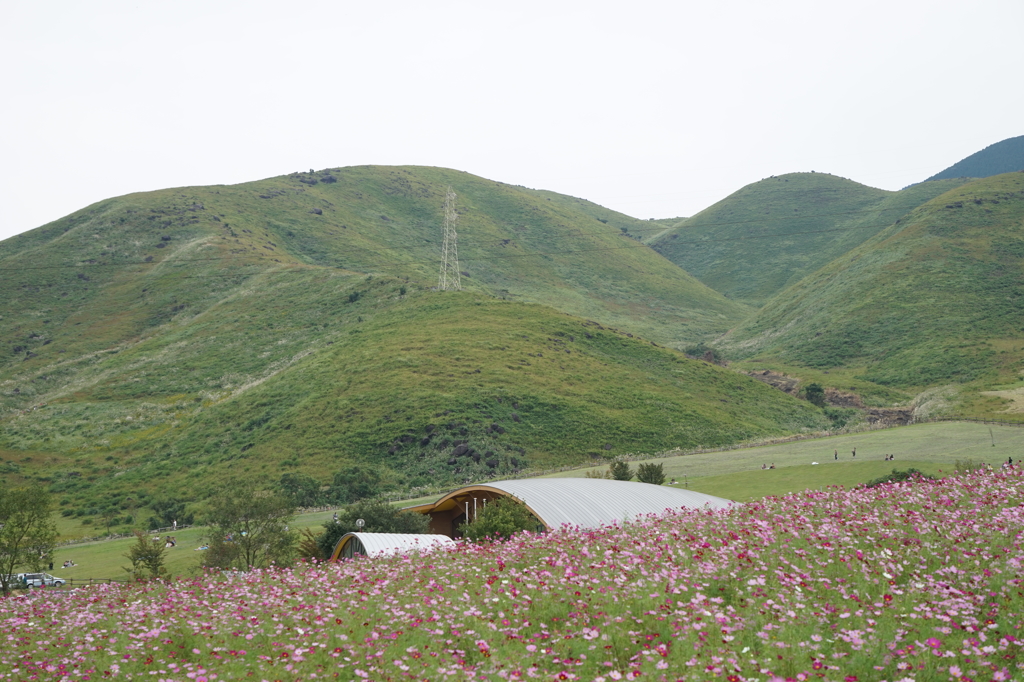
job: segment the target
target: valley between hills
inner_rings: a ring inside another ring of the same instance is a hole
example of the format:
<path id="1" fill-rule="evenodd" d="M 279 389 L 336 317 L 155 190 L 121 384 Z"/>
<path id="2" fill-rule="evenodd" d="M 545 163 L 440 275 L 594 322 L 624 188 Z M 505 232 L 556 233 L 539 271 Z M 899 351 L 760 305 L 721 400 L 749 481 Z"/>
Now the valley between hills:
<path id="1" fill-rule="evenodd" d="M 346 500 L 367 492 L 410 493 L 569 465 L 596 464 L 626 455 L 720 447 L 778 437 L 860 428 L 887 415 L 1021 418 L 1015 402 L 1024 358 L 1024 173 L 935 179 L 892 193 L 824 173 L 791 173 L 754 182 L 689 219 L 643 221 L 564 194 L 519 187 L 441 168 L 363 166 L 296 173 L 238 185 L 170 189 L 111 198 L 0 244 L 0 470 L 7 482 L 43 482 L 58 498 L 64 516 L 86 522 L 112 509 L 147 508 L 172 498 L 198 508 L 217 485 L 243 473 Z M 461 291 L 437 291 L 443 199 L 449 185 L 457 194 Z"/>

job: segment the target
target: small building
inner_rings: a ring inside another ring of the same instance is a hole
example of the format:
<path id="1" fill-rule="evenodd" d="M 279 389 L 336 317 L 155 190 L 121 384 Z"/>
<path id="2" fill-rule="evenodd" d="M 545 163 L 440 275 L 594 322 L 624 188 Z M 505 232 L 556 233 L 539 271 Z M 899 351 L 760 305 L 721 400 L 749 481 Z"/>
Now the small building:
<path id="1" fill-rule="evenodd" d="M 564 525 L 586 529 L 594 529 L 613 524 L 627 522 L 641 516 L 663 513 L 669 509 L 698 508 L 722 509 L 739 503 L 689 490 L 637 482 L 582 478 L 546 478 L 542 479 L 508 480 L 464 487 L 442 496 L 437 502 L 407 508 L 407 511 L 430 515 L 430 532 L 447 537 L 461 537 L 460 526 L 473 519 L 487 504 L 501 497 L 512 497 L 524 503 L 538 520 L 539 530 L 556 530 Z"/>
<path id="2" fill-rule="evenodd" d="M 418 551 L 429 550 L 448 545 L 455 545 L 448 536 L 432 534 L 409 534 L 349 532 L 338 541 L 330 558 L 331 561 L 362 556 L 378 557 Z"/>

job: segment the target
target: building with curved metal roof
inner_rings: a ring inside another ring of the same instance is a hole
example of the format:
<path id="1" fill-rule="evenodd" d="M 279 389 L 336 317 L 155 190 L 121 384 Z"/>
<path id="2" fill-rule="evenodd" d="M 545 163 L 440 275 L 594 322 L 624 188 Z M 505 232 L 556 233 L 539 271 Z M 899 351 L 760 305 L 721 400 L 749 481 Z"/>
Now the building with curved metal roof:
<path id="1" fill-rule="evenodd" d="M 487 503 L 501 497 L 513 497 L 524 503 L 546 530 L 553 530 L 565 526 L 591 529 L 632 520 L 640 516 L 663 513 L 668 509 L 695 508 L 721 509 L 737 504 L 729 500 L 683 489 L 637 482 L 582 478 L 548 478 L 542 479 L 511 480 L 468 486 L 449 493 L 434 503 L 415 506 L 407 510 L 430 515 L 430 532 L 452 537 L 460 536 L 459 527 L 474 518 Z"/>
<path id="2" fill-rule="evenodd" d="M 448 545 L 454 545 L 453 541 L 445 535 L 431 534 L 405 534 L 383 533 L 349 532 L 338 541 L 330 558 L 331 561 L 358 556 L 378 557 L 410 552 L 429 550 Z"/>

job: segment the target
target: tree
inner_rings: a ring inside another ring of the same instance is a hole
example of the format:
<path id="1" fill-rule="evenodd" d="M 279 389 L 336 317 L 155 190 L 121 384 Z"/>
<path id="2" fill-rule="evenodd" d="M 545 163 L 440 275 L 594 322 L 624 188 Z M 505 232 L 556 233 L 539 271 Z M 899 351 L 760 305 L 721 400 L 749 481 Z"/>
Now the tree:
<path id="1" fill-rule="evenodd" d="M 631 480 L 634 474 L 633 471 L 627 462 L 621 460 L 612 463 L 609 468 L 610 475 L 614 480 L 627 481 Z"/>
<path id="2" fill-rule="evenodd" d="M 377 497 L 384 489 L 384 480 L 378 469 L 355 464 L 343 466 L 333 477 L 333 483 L 328 491 L 329 499 L 340 504 L 348 504 L 359 500 Z"/>
<path id="3" fill-rule="evenodd" d="M 824 389 L 819 383 L 809 383 L 804 390 L 806 400 L 819 407 L 826 407 L 825 393 Z"/>
<path id="4" fill-rule="evenodd" d="M 105 523 L 107 534 L 110 535 L 110 528 L 118 518 L 118 510 L 112 506 L 106 506 L 101 513 L 101 518 Z"/>
<path id="5" fill-rule="evenodd" d="M 347 533 L 354 532 L 421 534 L 429 532 L 429 517 L 421 514 L 403 511 L 380 498 L 357 501 L 339 511 L 336 524 L 333 519 L 324 523 L 324 532 L 317 537 L 317 543 L 320 550 L 320 558 L 326 559 L 330 557 L 338 541 Z M 363 519 L 365 525 L 360 528 L 356 525 L 357 519 Z"/>
<path id="6" fill-rule="evenodd" d="M 212 568 L 247 570 L 267 567 L 272 564 L 288 564 L 293 559 L 295 536 L 287 531 L 287 526 L 294 512 L 294 506 L 288 498 L 278 492 L 265 490 L 256 481 L 243 481 L 221 488 L 211 501 L 211 508 L 207 518 L 211 533 L 203 565 Z"/>
<path id="7" fill-rule="evenodd" d="M 143 572 L 148 571 L 150 579 L 159 578 L 167 572 L 164 566 L 166 547 L 165 541 L 159 537 L 150 538 L 143 532 L 135 530 L 136 541 L 124 555 L 131 563 L 131 567 L 123 569 L 136 578 L 142 577 Z"/>
<path id="8" fill-rule="evenodd" d="M 46 490 L 38 486 L 9 489 L 0 483 L 0 588 L 4 594 L 8 594 L 18 566 L 27 566 L 34 570 L 40 570 L 51 561 L 57 534 L 55 525 L 51 518 L 51 498 Z"/>
<path id="9" fill-rule="evenodd" d="M 284 473 L 279 480 L 279 486 L 284 494 L 290 498 L 296 507 L 310 507 L 320 505 L 323 501 L 323 496 L 320 489 L 320 481 L 306 474 L 300 473 Z"/>
<path id="10" fill-rule="evenodd" d="M 127 510 L 133 525 L 137 525 L 137 512 L 140 505 L 138 500 L 134 497 L 129 496 L 124 502 L 124 508 Z"/>
<path id="11" fill-rule="evenodd" d="M 666 476 L 665 476 L 662 464 L 645 463 L 638 466 L 637 475 L 637 479 L 641 482 L 647 483 L 655 485 L 660 485 L 664 484 Z"/>
<path id="12" fill-rule="evenodd" d="M 194 522 L 194 514 L 185 512 L 187 503 L 172 497 L 152 502 L 150 506 L 156 515 L 150 519 L 150 530 L 154 530 L 173 526 L 176 521 L 179 526 L 190 525 Z"/>
<path id="13" fill-rule="evenodd" d="M 473 541 L 508 539 L 516 533 L 527 530 L 534 531 L 544 528 L 537 519 L 522 502 L 510 497 L 502 497 L 489 503 L 480 510 L 475 519 L 462 527 L 463 537 Z"/>

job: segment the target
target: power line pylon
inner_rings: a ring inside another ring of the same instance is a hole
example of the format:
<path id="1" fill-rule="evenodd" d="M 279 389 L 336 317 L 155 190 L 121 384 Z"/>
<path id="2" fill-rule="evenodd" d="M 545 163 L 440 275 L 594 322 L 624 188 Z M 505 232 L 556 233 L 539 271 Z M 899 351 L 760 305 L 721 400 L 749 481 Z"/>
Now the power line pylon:
<path id="1" fill-rule="evenodd" d="M 456 194 L 449 185 L 446 195 L 444 206 L 444 225 L 441 268 L 439 277 L 438 290 L 461 290 L 461 285 L 457 251 L 457 237 L 456 226 L 458 215 L 455 209 Z"/>

